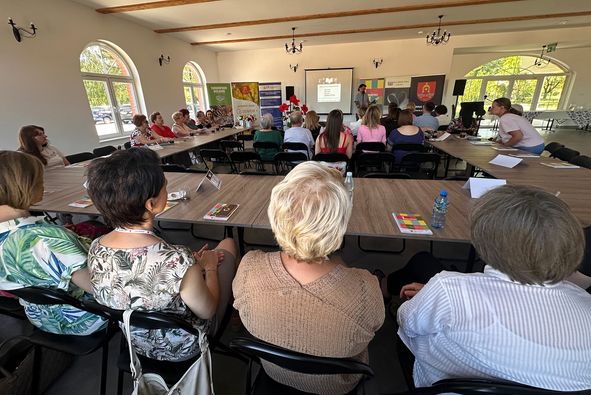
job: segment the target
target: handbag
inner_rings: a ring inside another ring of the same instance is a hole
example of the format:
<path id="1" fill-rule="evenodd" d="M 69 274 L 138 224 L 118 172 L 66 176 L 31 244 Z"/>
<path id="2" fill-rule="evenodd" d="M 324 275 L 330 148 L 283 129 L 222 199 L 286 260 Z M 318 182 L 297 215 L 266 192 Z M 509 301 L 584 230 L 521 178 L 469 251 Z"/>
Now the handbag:
<path id="1" fill-rule="evenodd" d="M 131 343 L 130 318 L 132 314 L 133 310 L 126 310 L 123 315 L 124 330 L 129 349 L 131 374 L 134 382 L 134 389 L 131 395 L 214 395 L 211 357 L 206 334 L 201 332 L 199 336 L 199 344 L 201 352 L 200 356 L 188 369 L 178 382 L 173 387 L 169 388 L 164 380 L 160 375 L 153 373 L 149 373 L 143 374 L 140 361 Z"/>

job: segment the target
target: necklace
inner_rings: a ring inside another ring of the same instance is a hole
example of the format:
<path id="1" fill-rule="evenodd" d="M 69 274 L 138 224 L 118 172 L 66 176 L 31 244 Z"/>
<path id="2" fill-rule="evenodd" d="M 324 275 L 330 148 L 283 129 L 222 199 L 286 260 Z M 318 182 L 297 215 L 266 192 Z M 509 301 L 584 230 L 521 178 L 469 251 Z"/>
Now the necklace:
<path id="1" fill-rule="evenodd" d="M 122 227 L 118 227 L 114 229 L 116 230 L 114 231 L 123 233 L 142 234 L 147 234 L 155 236 L 154 232 L 152 230 L 138 229 L 134 229 Z"/>

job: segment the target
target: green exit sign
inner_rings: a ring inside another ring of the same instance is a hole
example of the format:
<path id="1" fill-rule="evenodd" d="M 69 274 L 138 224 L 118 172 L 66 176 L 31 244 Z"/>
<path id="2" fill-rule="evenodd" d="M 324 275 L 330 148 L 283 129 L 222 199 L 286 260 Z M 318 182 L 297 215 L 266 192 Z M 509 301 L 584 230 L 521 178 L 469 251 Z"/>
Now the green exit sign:
<path id="1" fill-rule="evenodd" d="M 550 43 L 552 44 L 547 44 L 546 48 L 546 52 L 548 53 L 553 52 L 555 51 L 557 47 L 557 43 Z"/>

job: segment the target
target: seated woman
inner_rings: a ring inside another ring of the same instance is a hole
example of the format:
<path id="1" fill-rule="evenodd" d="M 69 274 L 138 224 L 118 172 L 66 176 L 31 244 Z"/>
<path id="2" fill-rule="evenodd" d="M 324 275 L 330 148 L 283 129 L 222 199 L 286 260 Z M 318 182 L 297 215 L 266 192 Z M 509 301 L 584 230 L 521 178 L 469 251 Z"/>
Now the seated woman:
<path id="1" fill-rule="evenodd" d="M 176 112 L 172 114 L 173 123 L 172 128 L 173 132 L 177 138 L 191 136 L 195 133 L 187 125 L 184 120 L 185 120 L 185 116 L 180 112 Z"/>
<path id="2" fill-rule="evenodd" d="M 499 116 L 499 135 L 496 142 L 509 147 L 513 147 L 539 155 L 544 151 L 544 140 L 538 132 L 526 118 L 516 114 L 511 111 L 511 101 L 507 98 L 499 98 L 493 101 L 491 109 L 491 114 Z"/>
<path id="3" fill-rule="evenodd" d="M 155 132 L 151 131 L 147 120 L 146 116 L 141 114 L 137 114 L 133 116 L 132 121 L 136 127 L 130 135 L 130 141 L 132 146 L 137 147 L 153 143 L 160 143 L 169 141 L 172 139 L 168 138 L 162 137 Z"/>
<path id="4" fill-rule="evenodd" d="M 474 202 L 471 217 L 471 239 L 478 255 L 487 263 L 483 273 L 457 273 L 444 271 L 431 278 L 426 285 L 415 283 L 402 287 L 400 295 L 410 299 L 398 309 L 399 336 L 415 356 L 413 377 L 416 387 L 428 386 L 445 378 L 477 378 L 512 381 L 540 388 L 561 391 L 591 390 L 591 294 L 567 280 L 575 273 L 583 257 L 584 239 L 581 225 L 565 203 L 553 195 L 535 187 L 507 185 L 492 190 Z"/>
<path id="5" fill-rule="evenodd" d="M 283 143 L 283 136 L 281 132 L 277 130 L 273 130 L 272 128 L 274 124 L 273 115 L 267 113 L 262 116 L 260 123 L 260 129 L 255 132 L 253 142 L 272 142 L 277 144 L 278 149 L 268 148 L 258 149 L 257 151 L 265 162 L 273 160 L 274 155 L 281 150 L 281 146 Z"/>
<path id="6" fill-rule="evenodd" d="M 215 127 L 219 126 L 217 119 L 216 119 L 213 111 L 211 110 L 207 110 L 205 116 L 206 123 L 210 125 L 210 127 Z"/>
<path id="7" fill-rule="evenodd" d="M 413 114 L 408 110 L 404 110 L 400 112 L 398 120 L 398 128 L 393 130 L 388 138 L 388 147 L 395 148 L 393 152 L 396 163 L 400 163 L 402 159 L 408 152 L 404 150 L 397 150 L 395 146 L 399 144 L 424 144 L 424 134 L 420 127 L 413 125 Z"/>
<path id="8" fill-rule="evenodd" d="M 455 134 L 465 133 L 471 136 L 476 136 L 478 132 L 478 125 L 477 121 L 473 116 L 473 111 L 471 110 L 461 109 L 459 115 L 459 117 L 453 120 L 449 125 L 447 131 L 448 133 Z"/>
<path id="9" fill-rule="evenodd" d="M 370 105 L 370 106 L 362 119 L 362 124 L 359 128 L 357 136 L 357 143 L 366 142 L 380 142 L 386 145 L 386 128 L 380 124 L 381 109 L 376 105 Z"/>
<path id="10" fill-rule="evenodd" d="M 150 115 L 150 119 L 152 123 L 150 126 L 150 130 L 160 136 L 166 138 L 174 139 L 177 136 L 172 132 L 171 128 L 166 125 L 162 116 L 160 112 L 154 112 Z"/>
<path id="11" fill-rule="evenodd" d="M 329 114 L 327 118 L 326 126 L 316 140 L 315 149 L 315 153 L 340 153 L 344 154 L 349 158 L 351 158 L 353 150 L 353 139 L 352 134 L 346 132 L 343 128 L 343 113 L 339 110 L 332 110 Z"/>
<path id="12" fill-rule="evenodd" d="M 60 226 L 51 224 L 42 217 L 30 216 L 29 207 L 42 200 L 44 191 L 43 180 L 43 164 L 32 155 L 10 151 L 0 151 L 0 220 L 0 290 L 8 290 L 32 286 L 48 287 L 66 291 L 75 298 L 91 297 L 85 292 L 91 292 L 90 278 L 87 267 L 87 248 L 74 233 Z M 88 335 L 104 327 L 105 322 L 102 318 L 67 305 L 37 305 L 21 300 L 27 316 L 32 324 L 44 331 L 59 334 Z"/>
<path id="13" fill-rule="evenodd" d="M 96 159 L 89 167 L 88 180 L 88 192 L 95 205 L 108 224 L 116 228 L 112 232 L 95 240 L 90 247 L 88 259 L 92 286 L 98 302 L 109 307 L 122 310 L 165 311 L 177 315 L 203 331 L 215 332 L 229 302 L 231 294 L 231 281 L 234 276 L 237 252 L 232 239 L 225 239 L 216 247 L 216 251 L 208 251 L 206 246 L 196 253 L 183 246 L 172 245 L 155 235 L 152 229 L 155 216 L 165 209 L 167 201 L 166 179 L 161 169 L 158 155 L 149 149 L 133 148 L 126 151 L 117 151 L 107 158 Z M 146 330 L 132 327 L 132 342 L 139 353 L 153 359 L 177 361 L 191 358 L 200 352 L 197 338 L 181 330 Z"/>
<path id="14" fill-rule="evenodd" d="M 256 337 L 276 345 L 307 354 L 343 358 L 352 358 L 368 363 L 368 344 L 384 321 L 384 305 L 377 279 L 365 270 L 346 267 L 339 258 L 329 256 L 340 248 L 352 209 L 351 200 L 340 173 L 317 162 L 309 161 L 296 166 L 272 191 L 268 213 L 272 230 L 282 251 L 274 252 L 252 251 L 244 256 L 233 283 L 234 304 L 246 329 Z M 297 373 L 263 362 L 266 373 L 276 381 L 305 392 L 339 394 L 350 392 L 359 382 L 359 375 L 313 375 Z"/>
<path id="15" fill-rule="evenodd" d="M 212 126 L 207 120 L 205 113 L 202 111 L 198 111 L 196 116 L 197 120 L 196 125 L 199 129 L 208 128 L 210 128 Z"/>
<path id="16" fill-rule="evenodd" d="M 399 108 L 397 102 L 391 102 L 388 106 L 388 112 L 387 116 L 380 118 L 380 124 L 384 126 L 386 130 L 386 137 L 388 137 L 392 131 L 398 127 L 398 118 L 401 110 Z"/>
<path id="17" fill-rule="evenodd" d="M 320 119 L 316 111 L 311 110 L 313 111 L 308 111 L 305 116 L 303 127 L 309 130 L 311 130 L 310 131 L 315 141 L 320 132 L 321 128 L 321 126 L 319 122 Z"/>
<path id="18" fill-rule="evenodd" d="M 19 151 L 32 155 L 39 159 L 45 167 L 46 169 L 50 168 L 68 166 L 70 164 L 63 154 L 56 148 L 50 145 L 47 137 L 42 127 L 33 125 L 22 126 L 19 132 L 19 138 L 20 146 L 18 150 Z"/>

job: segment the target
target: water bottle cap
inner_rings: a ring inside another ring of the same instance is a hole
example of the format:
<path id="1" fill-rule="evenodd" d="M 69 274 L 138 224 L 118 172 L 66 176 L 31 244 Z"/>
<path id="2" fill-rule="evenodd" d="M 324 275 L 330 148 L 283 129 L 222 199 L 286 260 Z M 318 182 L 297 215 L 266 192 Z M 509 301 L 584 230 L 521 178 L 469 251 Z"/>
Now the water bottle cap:
<path id="1" fill-rule="evenodd" d="M 348 177 L 352 177 L 352 172 L 346 172 L 346 176 Z"/>
<path id="2" fill-rule="evenodd" d="M 448 194 L 449 193 L 445 190 L 441 190 L 440 192 L 440 196 L 446 197 Z"/>

